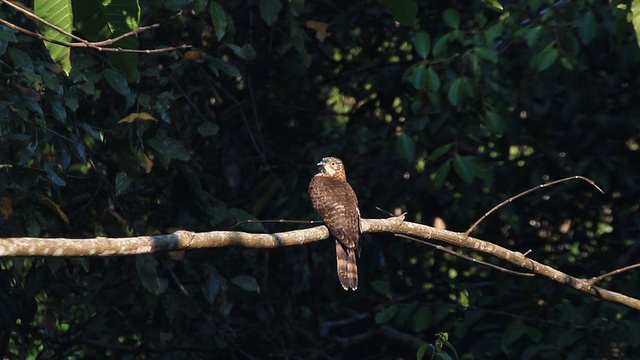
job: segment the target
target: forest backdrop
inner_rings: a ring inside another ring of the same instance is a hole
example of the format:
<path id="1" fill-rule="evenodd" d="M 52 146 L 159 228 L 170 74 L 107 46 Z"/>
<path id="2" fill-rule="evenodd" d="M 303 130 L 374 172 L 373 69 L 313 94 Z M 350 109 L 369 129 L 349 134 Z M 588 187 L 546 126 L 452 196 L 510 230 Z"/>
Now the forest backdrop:
<path id="1" fill-rule="evenodd" d="M 104 52 L 89 48 L 58 48 L 3 24 L 0 30 L 0 233 L 4 237 L 115 237 L 162 234 L 181 229 L 196 231 L 227 230 L 244 218 L 316 220 L 307 195 L 307 185 L 322 156 L 342 157 L 365 218 L 388 216 L 375 208 L 407 213 L 407 220 L 463 231 L 495 204 L 531 186 L 572 175 L 586 175 L 606 191 L 604 196 L 580 181 L 541 190 L 504 207 L 483 222 L 474 235 L 529 256 L 575 276 L 590 278 L 636 262 L 640 254 L 640 53 L 632 24 L 640 1 L 447 1 L 206 1 L 39 1 L 23 4 L 45 15 L 50 7 L 75 34 L 93 42 L 115 37 L 138 26 L 161 25 L 112 45 L 128 49 L 186 48 L 149 54 Z M 460 358 L 584 359 L 627 358 L 640 355 L 640 323 L 637 310 L 599 300 L 543 278 L 521 278 L 388 234 L 365 234 L 360 261 L 360 288 L 355 292 L 343 292 L 335 274 L 333 240 L 277 249 L 221 248 L 138 256 L 102 258 L 26 257 L 0 259 L 0 355 L 9 358 L 300 358 L 414 358 L 422 342 L 435 344 L 443 332 Z M 37 24 L 5 2 L 0 5 L 1 20 L 64 42 L 72 40 Z M 602 287 L 640 298 L 638 270 L 603 279 Z M 238 230 L 261 232 L 286 231 L 303 224 L 244 224 Z M 442 357 L 457 355 L 445 345 Z M 484 261 L 500 262 L 477 253 Z"/>

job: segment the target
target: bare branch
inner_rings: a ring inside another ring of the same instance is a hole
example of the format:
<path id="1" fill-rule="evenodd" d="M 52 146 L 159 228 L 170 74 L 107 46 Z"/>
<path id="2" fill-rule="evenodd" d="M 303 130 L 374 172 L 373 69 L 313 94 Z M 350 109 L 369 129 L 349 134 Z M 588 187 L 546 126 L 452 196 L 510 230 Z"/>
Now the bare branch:
<path id="1" fill-rule="evenodd" d="M 636 268 L 640 267 L 640 263 L 636 264 L 635 264 L 618 269 L 615 270 L 604 274 L 594 278 L 590 279 L 589 279 L 588 283 L 592 285 L 601 280 L 607 277 L 608 277 Z"/>
<path id="2" fill-rule="evenodd" d="M 506 204 L 511 202 L 521 197 L 537 190 L 557 184 L 563 182 L 575 179 L 583 180 L 587 182 L 603 194 L 604 192 L 600 187 L 596 185 L 594 181 L 583 176 L 575 175 L 577 176 L 572 176 L 536 186 L 520 193 L 500 203 L 491 209 L 486 213 L 471 226 L 465 233 L 465 234 L 469 235 L 482 221 L 492 213 L 498 209 Z"/>
<path id="3" fill-rule="evenodd" d="M 271 234 L 257 234 L 229 231 L 217 231 L 198 233 L 181 230 L 172 234 L 121 238 L 112 238 L 100 237 L 89 239 L 47 238 L 0 238 L 0 257 L 7 256 L 112 256 L 133 255 L 167 251 L 234 246 L 257 248 L 272 248 L 310 243 L 328 238 L 330 233 L 324 225 L 312 228 Z M 420 224 L 404 221 L 404 215 L 385 219 L 361 219 L 361 229 L 363 233 L 385 232 L 409 235 L 426 239 L 434 239 L 458 246 L 489 254 L 580 291 L 605 300 L 621 304 L 640 310 L 640 300 L 625 295 L 592 285 L 588 279 L 577 278 L 529 258 L 520 252 L 507 249 L 489 242 L 474 238 L 462 233 L 439 229 Z"/>

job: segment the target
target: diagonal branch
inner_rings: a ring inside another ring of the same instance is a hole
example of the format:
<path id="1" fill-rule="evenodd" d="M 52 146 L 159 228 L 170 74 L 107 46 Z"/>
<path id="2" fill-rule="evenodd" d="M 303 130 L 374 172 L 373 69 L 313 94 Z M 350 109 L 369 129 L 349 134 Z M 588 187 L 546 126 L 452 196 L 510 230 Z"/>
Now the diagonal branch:
<path id="1" fill-rule="evenodd" d="M 112 256 L 133 255 L 167 251 L 234 246 L 256 248 L 272 248 L 305 244 L 329 238 L 329 232 L 324 225 L 311 228 L 271 234 L 259 234 L 230 231 L 217 231 L 197 233 L 181 230 L 171 234 L 122 238 L 112 238 L 100 237 L 88 239 L 50 238 L 0 238 L 0 257 L 9 256 Z M 640 300 L 593 285 L 590 280 L 574 277 L 529 258 L 520 252 L 510 250 L 489 242 L 468 236 L 464 233 L 435 228 L 421 224 L 404 221 L 404 216 L 383 219 L 361 219 L 361 228 L 363 233 L 385 232 L 409 235 L 426 239 L 434 239 L 462 247 L 489 254 L 575 289 L 593 296 L 640 310 Z"/>

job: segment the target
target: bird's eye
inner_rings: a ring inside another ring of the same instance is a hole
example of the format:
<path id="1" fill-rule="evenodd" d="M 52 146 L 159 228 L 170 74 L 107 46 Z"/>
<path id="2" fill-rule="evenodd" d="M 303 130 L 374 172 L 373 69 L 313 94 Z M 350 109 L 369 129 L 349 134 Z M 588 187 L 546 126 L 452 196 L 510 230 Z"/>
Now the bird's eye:
<path id="1" fill-rule="evenodd" d="M 335 160 L 334 162 L 333 160 L 330 164 L 331 166 L 335 166 L 336 164 Z"/>

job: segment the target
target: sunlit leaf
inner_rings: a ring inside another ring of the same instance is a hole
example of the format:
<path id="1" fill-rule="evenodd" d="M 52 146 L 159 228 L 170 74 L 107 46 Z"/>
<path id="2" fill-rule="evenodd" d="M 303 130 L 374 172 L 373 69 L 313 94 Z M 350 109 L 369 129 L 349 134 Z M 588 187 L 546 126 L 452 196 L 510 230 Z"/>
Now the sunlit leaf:
<path id="1" fill-rule="evenodd" d="M 632 22 L 636 37 L 636 41 L 640 47 L 640 0 L 632 0 L 631 7 Z"/>
<path id="2" fill-rule="evenodd" d="M 307 20 L 306 23 L 307 28 L 309 28 L 315 30 L 316 34 L 316 39 L 321 42 L 325 42 L 324 41 L 327 37 L 331 35 L 331 33 L 327 32 L 327 27 L 328 29 L 329 24 L 325 22 L 313 20 Z"/>
<path id="3" fill-rule="evenodd" d="M 73 32 L 73 20 L 71 0 L 34 0 L 34 13 L 39 16 L 69 33 Z M 70 48 L 65 46 L 45 41 L 44 44 L 49 51 L 53 61 L 61 65 L 66 74 L 70 73 L 71 69 L 70 52 Z M 67 43 L 71 42 L 71 37 L 60 32 L 42 23 L 38 22 L 42 35 L 52 39 Z"/>
<path id="4" fill-rule="evenodd" d="M 116 123 L 131 123 L 137 121 L 157 121 L 157 119 L 145 112 L 141 112 L 143 113 L 132 113 L 121 119 Z"/>

